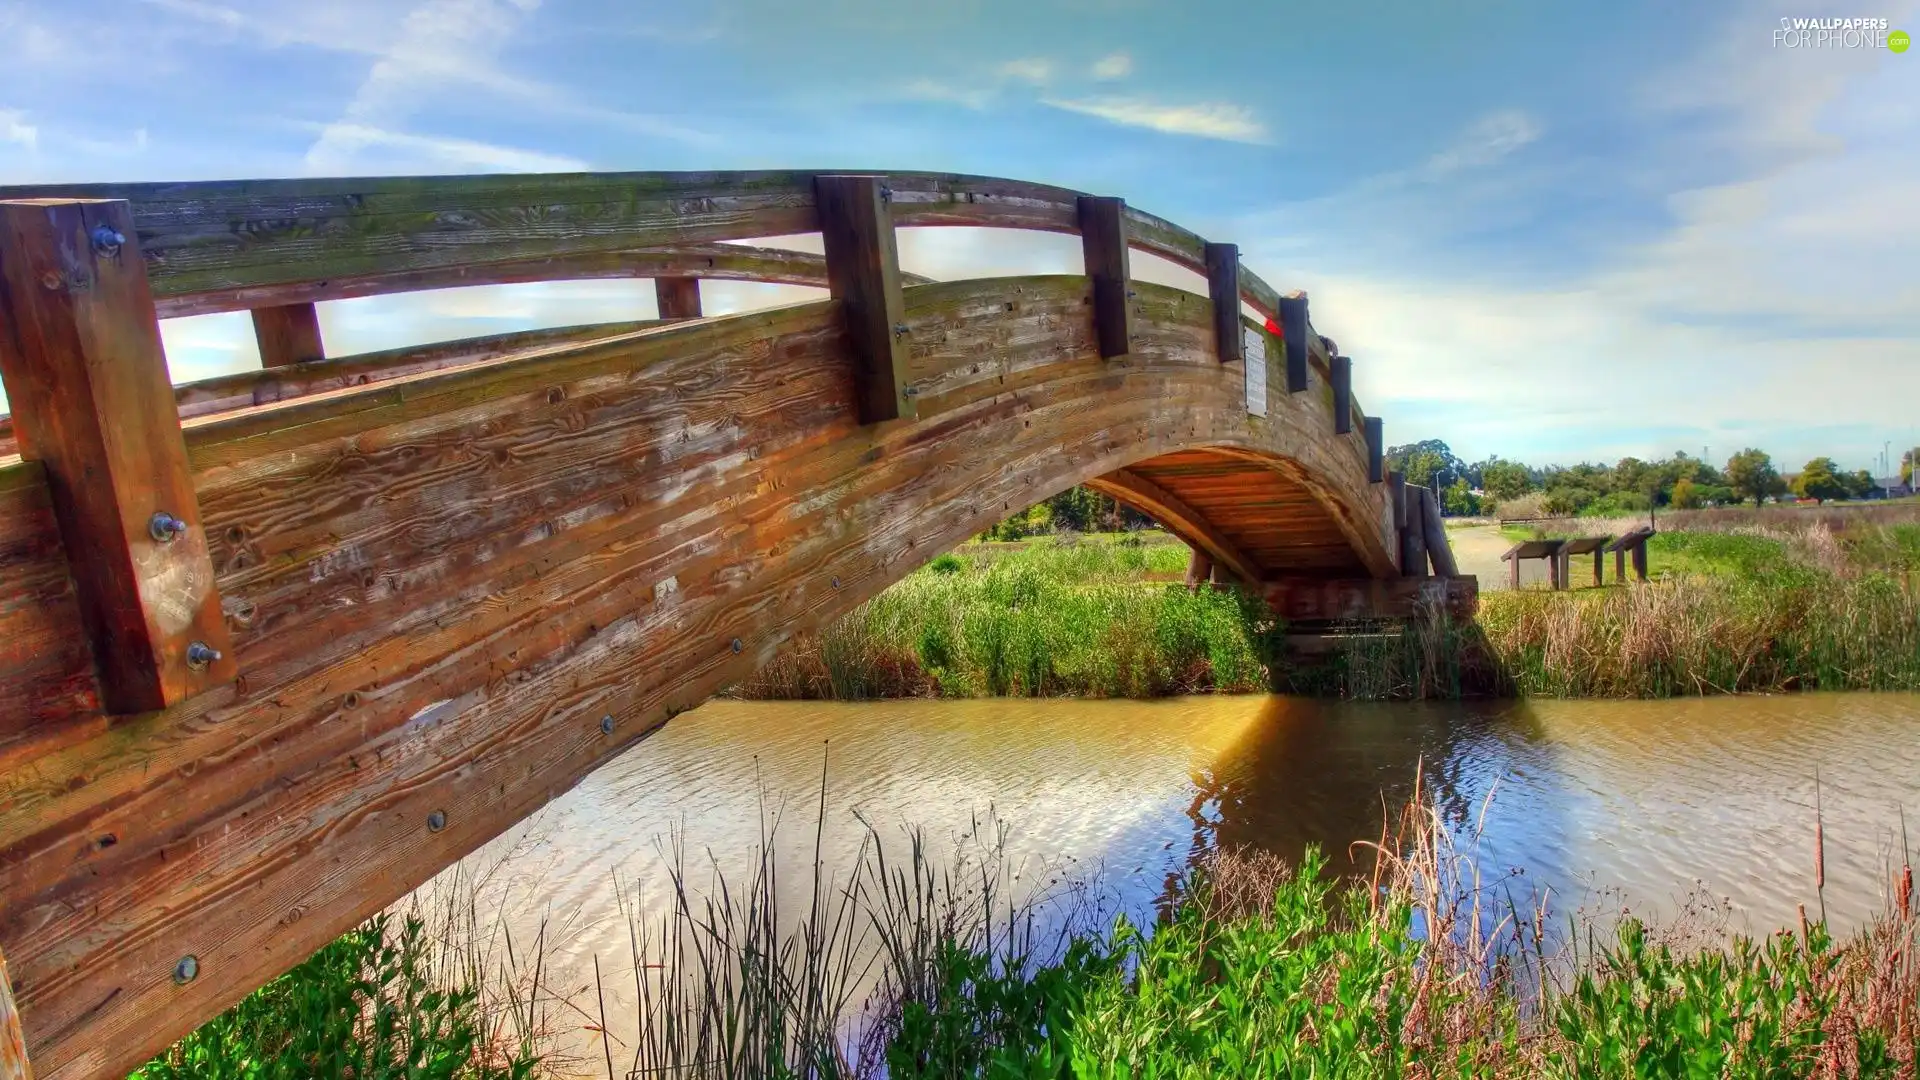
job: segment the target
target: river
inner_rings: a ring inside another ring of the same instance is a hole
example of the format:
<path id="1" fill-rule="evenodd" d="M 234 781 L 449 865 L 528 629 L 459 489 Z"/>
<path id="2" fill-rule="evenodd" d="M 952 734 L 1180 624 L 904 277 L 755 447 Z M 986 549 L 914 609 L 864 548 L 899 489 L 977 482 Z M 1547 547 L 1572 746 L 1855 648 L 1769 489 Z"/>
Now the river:
<path id="1" fill-rule="evenodd" d="M 738 879 L 753 861 L 765 814 L 782 807 L 783 888 L 803 896 L 825 766 L 824 864 L 846 867 L 866 834 L 855 811 L 890 835 L 911 822 L 936 837 L 958 836 L 987 814 L 1006 824 L 1008 853 L 1028 879 L 1098 876 L 1122 907 L 1146 911 L 1196 852 L 1215 845 L 1258 845 L 1292 858 L 1313 842 L 1346 866 L 1350 842 L 1378 836 L 1384 803 L 1403 802 L 1422 767 L 1450 823 L 1478 834 L 1477 861 L 1484 879 L 1503 878 L 1527 897 L 1546 889 L 1559 912 L 1632 910 L 1670 917 L 1690 895 L 1720 909 L 1730 930 L 1761 932 L 1797 921 L 1796 905 L 1820 910 L 1813 879 L 1816 769 L 1824 833 L 1826 910 L 1835 927 L 1851 927 L 1880 906 L 1899 852 L 1902 809 L 1920 833 L 1920 695 L 1835 694 L 1658 701 L 1551 701 L 1369 705 L 1257 696 L 1196 697 L 1152 702 L 1008 699 L 841 704 L 714 701 L 680 717 L 469 861 L 488 870 L 486 909 L 501 912 L 525 942 L 544 921 L 554 970 L 590 980 L 594 954 L 616 971 L 628 970 L 627 907 L 657 913 L 669 898 L 664 856 L 676 835 L 698 882 L 714 864 Z M 609 1014 L 627 1005 L 614 979 Z"/>

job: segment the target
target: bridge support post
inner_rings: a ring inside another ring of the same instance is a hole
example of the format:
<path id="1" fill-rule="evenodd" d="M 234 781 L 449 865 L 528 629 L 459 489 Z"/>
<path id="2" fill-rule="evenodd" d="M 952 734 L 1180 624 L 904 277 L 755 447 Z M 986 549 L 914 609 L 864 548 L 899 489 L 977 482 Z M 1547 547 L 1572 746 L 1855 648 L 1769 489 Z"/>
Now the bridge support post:
<path id="1" fill-rule="evenodd" d="M 1210 298 L 1214 306 L 1214 322 L 1218 343 L 1217 348 L 1220 362 L 1224 364 L 1243 360 L 1244 342 L 1241 331 L 1238 245 L 1227 243 L 1208 243 L 1203 251 L 1208 272 Z"/>
<path id="2" fill-rule="evenodd" d="M 272 368 L 325 358 L 325 353 L 315 303 L 298 303 L 279 306 L 253 309 L 251 315 L 263 368 Z"/>
<path id="3" fill-rule="evenodd" d="M 908 352 L 905 340 L 904 302 L 899 278 L 897 245 L 882 176 L 823 175 L 815 177 L 815 198 L 828 272 L 830 295 L 841 304 L 854 356 L 862 424 L 917 417 L 917 412 L 908 381 Z"/>
<path id="4" fill-rule="evenodd" d="M 235 670 L 162 347 L 146 270 L 138 248 L 130 206 L 126 201 L 49 199 L 0 202 L 0 373 L 12 402 L 19 452 L 42 466 L 100 681 L 102 705 L 112 714 L 156 711 L 234 677 Z"/>
<path id="5" fill-rule="evenodd" d="M 1365 434 L 1368 447 L 1368 473 L 1370 483 L 1381 483 L 1384 478 L 1384 437 L 1382 420 L 1377 417 L 1366 417 L 1364 423 Z"/>
<path id="6" fill-rule="evenodd" d="M 1124 200 L 1116 197 L 1080 196 L 1077 203 L 1086 272 L 1092 283 L 1094 325 L 1101 357 L 1110 359 L 1131 354 L 1132 313 L 1129 300 L 1130 272 Z"/>
<path id="7" fill-rule="evenodd" d="M 702 317 L 702 305 L 698 278 L 671 277 L 654 279 L 659 318 L 665 320 L 693 319 Z"/>

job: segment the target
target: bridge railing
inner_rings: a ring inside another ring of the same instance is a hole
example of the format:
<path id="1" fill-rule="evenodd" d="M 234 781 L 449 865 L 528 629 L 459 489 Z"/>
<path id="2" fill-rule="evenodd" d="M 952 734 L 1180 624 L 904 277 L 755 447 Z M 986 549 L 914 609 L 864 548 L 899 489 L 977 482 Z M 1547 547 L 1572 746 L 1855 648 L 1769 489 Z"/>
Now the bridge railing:
<path id="1" fill-rule="evenodd" d="M 319 302 L 464 286 L 637 277 L 655 278 L 662 317 L 698 317 L 700 278 L 829 287 L 827 265 L 819 256 L 736 243 L 761 237 L 821 231 L 817 172 L 622 173 L 0 186 L 0 201 L 54 198 L 127 200 L 158 318 L 247 311 L 253 315 L 264 372 L 217 379 L 217 391 L 196 387 L 179 393 L 183 416 L 206 412 L 205 402 L 248 383 L 259 401 L 279 400 L 334 383 L 328 375 L 274 371 L 325 359 L 314 305 Z M 1310 367 L 1344 399 L 1341 434 L 1365 416 L 1350 394 L 1350 375 L 1308 323 L 1304 296 L 1284 297 L 1238 260 L 1237 251 L 1114 199 L 1097 199 L 1065 188 L 996 178 L 928 173 L 888 173 L 882 181 L 891 227 L 973 226 L 1082 235 L 1090 258 L 1108 258 L 1125 278 L 1124 250 L 1140 250 L 1207 277 L 1214 293 L 1229 292 L 1274 326 L 1290 330 L 1289 389 L 1304 390 Z M 393 350 L 386 368 L 352 356 L 357 382 L 420 370 L 421 360 L 406 350 Z M 1089 236 L 1087 213 L 1104 209 L 1115 217 L 1108 236 Z M 15 451 L 11 418 L 0 415 L 0 456 Z M 483 339 L 457 352 L 463 361 L 486 355 Z M 925 280 L 902 274 L 904 285 Z"/>

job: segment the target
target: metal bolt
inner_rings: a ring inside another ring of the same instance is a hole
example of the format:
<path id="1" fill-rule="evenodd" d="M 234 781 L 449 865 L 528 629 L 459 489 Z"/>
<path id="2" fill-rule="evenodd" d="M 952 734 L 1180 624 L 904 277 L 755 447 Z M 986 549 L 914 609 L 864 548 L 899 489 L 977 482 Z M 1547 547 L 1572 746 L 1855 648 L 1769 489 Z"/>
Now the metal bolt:
<path id="1" fill-rule="evenodd" d="M 430 832 L 440 832 L 446 825 L 446 816 L 443 810 L 434 810 L 427 815 L 426 823 Z"/>
<path id="2" fill-rule="evenodd" d="M 833 588 L 837 589 L 841 587 L 841 580 L 836 576 L 831 579 L 831 584 Z"/>
<path id="3" fill-rule="evenodd" d="M 898 336 L 903 336 L 909 333 L 909 329 L 906 323 L 895 324 L 894 333 Z"/>
<path id="4" fill-rule="evenodd" d="M 188 530 L 188 525 L 182 520 L 163 510 L 153 515 L 149 523 L 149 533 L 154 540 L 161 543 L 170 543 Z"/>
<path id="5" fill-rule="evenodd" d="M 95 252 L 105 257 L 112 258 L 117 256 L 125 243 L 125 237 L 108 225 L 102 224 L 94 229 L 90 235 L 91 244 Z"/>
<path id="6" fill-rule="evenodd" d="M 903 389 L 903 395 L 910 398 L 918 396 L 918 389 L 910 386 Z"/>
<path id="7" fill-rule="evenodd" d="M 602 717 L 600 723 L 600 728 L 603 734 L 611 735 L 615 728 L 615 722 L 614 718 L 610 713 Z"/>
<path id="8" fill-rule="evenodd" d="M 741 639 L 736 637 L 731 640 L 731 651 L 737 654 L 742 652 L 743 648 L 743 643 Z"/>
<path id="9" fill-rule="evenodd" d="M 189 644 L 186 653 L 186 659 L 189 666 L 195 669 L 203 669 L 222 658 L 222 653 L 203 642 L 195 641 Z"/>
<path id="10" fill-rule="evenodd" d="M 882 185 L 879 190 L 879 196 L 882 203 L 892 203 L 894 193 L 890 186 Z"/>
<path id="11" fill-rule="evenodd" d="M 199 963 L 196 956 L 190 954 L 180 958 L 177 962 L 173 972 L 173 981 L 178 985 L 183 985 L 196 979 L 199 972 Z"/>

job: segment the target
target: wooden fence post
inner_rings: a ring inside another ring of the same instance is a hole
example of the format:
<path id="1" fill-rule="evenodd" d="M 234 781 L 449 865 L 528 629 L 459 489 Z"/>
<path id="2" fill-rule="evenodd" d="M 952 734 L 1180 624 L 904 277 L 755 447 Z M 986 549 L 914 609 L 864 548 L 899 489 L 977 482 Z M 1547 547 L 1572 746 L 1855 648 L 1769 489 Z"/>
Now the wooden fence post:
<path id="1" fill-rule="evenodd" d="M 41 462 L 101 682 L 102 703 L 112 714 L 155 711 L 234 677 L 235 671 L 143 261 L 136 241 L 130 205 L 125 201 L 44 199 L 0 202 L 0 374 L 10 395 L 20 455 Z"/>
<path id="2" fill-rule="evenodd" d="M 262 365 L 266 368 L 278 367 L 325 358 L 324 348 L 315 305 L 310 302 L 280 306 L 252 309 L 251 314 Z"/>
<path id="3" fill-rule="evenodd" d="M 1334 356 L 1331 360 L 1330 374 L 1333 393 L 1333 405 L 1335 417 L 1334 432 L 1340 435 L 1351 433 L 1352 428 L 1352 404 L 1351 387 L 1352 359 L 1346 356 Z"/>
<path id="4" fill-rule="evenodd" d="M 867 175 L 816 175 L 815 198 L 828 272 L 830 295 L 841 303 L 855 361 L 862 424 L 916 417 L 916 408 L 908 382 L 908 356 L 896 240 L 883 177 Z"/>
<path id="5" fill-rule="evenodd" d="M 1244 342 L 1241 330 L 1238 246 L 1230 243 L 1207 243 L 1204 249 L 1210 295 L 1214 308 L 1214 321 L 1219 359 L 1222 364 L 1243 360 Z"/>
<path id="6" fill-rule="evenodd" d="M 1277 305 L 1285 341 L 1287 388 L 1291 394 L 1308 390 L 1310 324 L 1308 316 L 1308 300 L 1306 294 L 1297 292 L 1290 296 L 1280 298 Z"/>
<path id="7" fill-rule="evenodd" d="M 1132 314 L 1128 294 L 1130 287 L 1130 270 L 1124 200 L 1116 197 L 1080 196 L 1077 202 L 1086 273 L 1092 284 L 1093 314 L 1100 356 L 1108 359 L 1128 355 L 1131 351 Z"/>
<path id="8" fill-rule="evenodd" d="M 699 278 L 674 277 L 670 278 L 656 278 L 654 282 L 659 318 L 667 320 L 693 319 L 703 317 Z"/>

